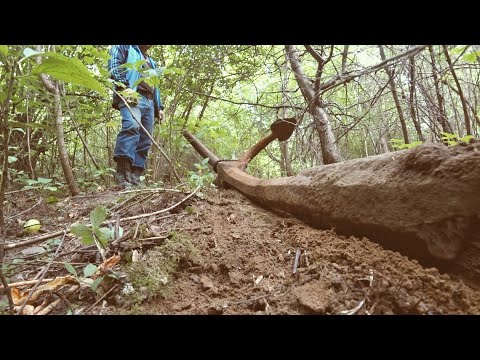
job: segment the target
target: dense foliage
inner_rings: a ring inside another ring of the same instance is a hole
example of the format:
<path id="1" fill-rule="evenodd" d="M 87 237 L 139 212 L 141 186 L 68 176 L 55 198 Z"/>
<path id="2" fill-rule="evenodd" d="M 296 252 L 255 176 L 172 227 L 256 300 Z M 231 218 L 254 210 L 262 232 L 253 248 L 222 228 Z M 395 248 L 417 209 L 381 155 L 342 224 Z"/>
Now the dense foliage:
<path id="1" fill-rule="evenodd" d="M 185 126 L 222 159 L 236 159 L 265 134 L 274 120 L 283 117 L 296 117 L 299 124 L 293 136 L 285 143 L 274 142 L 252 162 L 248 171 L 258 177 L 272 177 L 296 174 L 302 169 L 324 163 L 318 129 L 292 68 L 284 46 L 171 45 L 152 47 L 151 53 L 164 69 L 159 78 L 167 121 L 155 128 L 155 138 L 173 163 L 179 175 L 187 180 L 201 160 L 181 135 L 181 129 Z M 477 137 L 480 126 L 478 102 L 479 98 L 480 54 L 476 46 L 429 46 L 410 56 L 399 57 L 395 62 L 389 60 L 409 50 L 413 46 L 295 46 L 296 54 L 306 79 L 316 91 L 319 106 L 326 112 L 341 159 L 357 158 L 415 145 L 423 141 L 454 143 L 456 139 L 471 135 Z M 108 46 L 74 45 L 50 46 L 26 46 L 0 45 L 0 97 L 2 125 L 0 136 L 2 147 L 8 144 L 6 192 L 30 186 L 52 192 L 68 190 L 59 158 L 58 131 L 64 133 L 66 152 L 76 182 L 81 190 L 92 190 L 113 185 L 112 153 L 120 123 L 119 113 L 111 107 L 111 84 L 107 70 Z M 153 146 L 147 180 L 151 183 L 173 185 L 177 183 L 170 167 L 157 149 Z M 52 93 L 38 75 L 46 73 L 54 87 Z M 387 60 L 387 66 L 367 72 L 370 67 L 382 62 L 382 58 Z M 63 130 L 58 127 L 58 109 L 60 105 Z M 55 99 L 55 85 L 59 93 L 59 105 Z M 341 82 L 349 75 L 355 75 L 347 81 Z M 0 160 L 6 155 L 1 149 Z M 339 84 L 328 87 L 332 81 Z"/>

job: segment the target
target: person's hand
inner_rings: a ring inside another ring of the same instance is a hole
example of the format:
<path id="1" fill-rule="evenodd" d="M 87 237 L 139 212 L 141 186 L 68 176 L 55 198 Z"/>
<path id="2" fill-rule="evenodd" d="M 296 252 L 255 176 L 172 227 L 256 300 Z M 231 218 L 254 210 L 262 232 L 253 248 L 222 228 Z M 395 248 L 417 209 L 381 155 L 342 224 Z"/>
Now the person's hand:
<path id="1" fill-rule="evenodd" d="M 160 124 L 163 122 L 164 118 L 164 113 L 162 109 L 159 109 L 157 115 L 158 120 Z"/>

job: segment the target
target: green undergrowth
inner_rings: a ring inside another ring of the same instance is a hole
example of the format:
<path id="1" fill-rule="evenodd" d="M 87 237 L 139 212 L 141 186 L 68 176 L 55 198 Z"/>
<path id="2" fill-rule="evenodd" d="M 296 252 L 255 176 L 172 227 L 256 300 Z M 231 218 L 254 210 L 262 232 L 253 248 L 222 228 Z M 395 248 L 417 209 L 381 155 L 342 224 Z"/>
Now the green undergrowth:
<path id="1" fill-rule="evenodd" d="M 127 264 L 125 269 L 128 274 L 133 291 L 127 295 L 129 301 L 133 308 L 143 302 L 159 296 L 167 298 L 171 290 L 171 286 L 174 280 L 175 273 L 181 268 L 187 267 L 192 263 L 197 263 L 199 258 L 199 251 L 193 244 L 190 236 L 180 232 L 172 232 L 163 244 L 148 251 L 142 256 L 141 260 Z"/>

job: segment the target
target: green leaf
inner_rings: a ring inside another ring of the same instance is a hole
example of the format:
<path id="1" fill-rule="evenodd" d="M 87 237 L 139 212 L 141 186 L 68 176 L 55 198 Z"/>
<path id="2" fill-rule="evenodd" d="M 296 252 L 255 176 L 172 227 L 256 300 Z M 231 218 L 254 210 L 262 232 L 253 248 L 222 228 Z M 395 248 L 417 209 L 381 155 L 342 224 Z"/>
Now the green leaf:
<path id="1" fill-rule="evenodd" d="M 105 246 L 107 245 L 108 241 L 112 236 L 112 232 L 110 229 L 104 227 L 95 229 L 95 234 L 102 245 Z"/>
<path id="2" fill-rule="evenodd" d="M 0 45 L 0 53 L 4 55 L 5 56 L 7 56 L 8 52 L 8 46 L 6 45 Z"/>
<path id="3" fill-rule="evenodd" d="M 103 281 L 104 277 L 102 277 L 104 276 L 100 277 L 94 280 L 92 284 L 91 285 L 92 292 L 93 290 L 95 293 L 100 283 Z"/>
<path id="4" fill-rule="evenodd" d="M 39 177 L 38 177 L 37 181 L 42 184 L 46 184 L 52 182 L 52 179 L 45 178 Z"/>
<path id="5" fill-rule="evenodd" d="M 477 60 L 477 56 L 476 52 L 471 52 L 473 53 L 466 54 L 462 57 L 462 61 L 463 60 L 470 63 L 475 63 Z"/>
<path id="6" fill-rule="evenodd" d="M 449 51 L 450 54 L 458 54 L 465 50 L 466 46 L 458 46 L 450 50 Z"/>
<path id="7" fill-rule="evenodd" d="M 54 128 L 50 126 L 43 124 L 35 123 L 31 122 L 27 124 L 28 123 L 23 123 L 12 120 L 9 120 L 8 122 L 10 127 L 19 127 L 24 128 L 28 127 L 35 128 L 44 129 L 48 131 L 54 131 Z M 1 94 L 0 92 L 0 96 L 1 98 Z"/>
<path id="8" fill-rule="evenodd" d="M 62 239 L 56 238 L 54 238 L 48 241 L 47 242 L 48 245 L 54 246 L 58 246 L 60 244 L 61 240 Z"/>
<path id="9" fill-rule="evenodd" d="M 109 121 L 106 123 L 105 124 L 106 127 L 114 127 L 118 126 L 118 121 L 112 120 L 113 121 Z"/>
<path id="10" fill-rule="evenodd" d="M 467 135 L 461 138 L 459 138 L 459 141 L 464 142 L 468 144 L 471 141 L 469 140 L 476 138 L 472 135 Z"/>
<path id="11" fill-rule="evenodd" d="M 188 212 L 186 213 L 190 215 L 194 213 L 194 208 L 191 206 L 187 206 L 185 209 L 185 211 Z"/>
<path id="12" fill-rule="evenodd" d="M 17 161 L 18 159 L 14 156 L 8 156 L 8 163 L 11 164 Z"/>
<path id="13" fill-rule="evenodd" d="M 82 243 L 89 245 L 93 243 L 94 243 L 94 241 L 91 229 L 85 225 L 80 223 L 75 223 L 71 225 L 70 230 L 71 233 L 81 238 Z"/>
<path id="14" fill-rule="evenodd" d="M 92 64 L 94 63 L 94 59 L 93 58 L 89 56 L 85 56 L 83 59 L 83 62 L 86 64 Z"/>
<path id="15" fill-rule="evenodd" d="M 27 179 L 26 181 L 28 185 L 34 185 L 40 183 L 36 180 L 30 179 Z"/>
<path id="16" fill-rule="evenodd" d="M 89 278 L 83 278 L 82 277 L 81 282 L 87 285 L 91 285 L 94 281 L 93 279 Z"/>
<path id="17" fill-rule="evenodd" d="M 90 213 L 90 218 L 92 226 L 95 227 L 99 227 L 105 220 L 107 216 L 107 212 L 105 208 L 100 206 L 96 208 Z"/>
<path id="18" fill-rule="evenodd" d="M 119 66 L 119 68 L 126 68 L 138 71 L 140 68 L 141 70 L 142 65 L 146 63 L 146 60 L 140 60 L 133 63 L 126 63 Z"/>
<path id="19" fill-rule="evenodd" d="M 206 158 L 202 160 L 201 163 L 203 165 L 207 165 L 209 160 L 209 158 Z"/>
<path id="20" fill-rule="evenodd" d="M 58 190 L 58 188 L 54 186 L 49 186 L 47 187 L 46 188 L 46 189 L 53 192 Z"/>
<path id="21" fill-rule="evenodd" d="M 97 270 L 97 266 L 93 264 L 88 264 L 83 270 L 83 272 L 85 277 L 89 277 L 93 275 Z"/>
<path id="22" fill-rule="evenodd" d="M 12 131 L 18 131 L 22 133 L 23 134 L 25 134 L 26 133 L 24 129 L 20 128 L 16 127 L 18 128 L 12 128 Z"/>
<path id="23" fill-rule="evenodd" d="M 75 269 L 70 263 L 66 262 L 65 261 L 64 265 L 68 272 L 69 272 L 76 277 L 77 277 L 77 273 Z"/>
<path id="24" fill-rule="evenodd" d="M 82 62 L 75 58 L 70 58 L 63 56 L 60 58 L 56 56 L 44 59 L 42 63 L 38 65 L 32 70 L 32 74 L 40 74 L 42 73 L 50 75 L 56 79 L 77 85 L 83 86 L 96 91 L 103 95 L 105 92 L 100 83 L 92 75 Z"/>

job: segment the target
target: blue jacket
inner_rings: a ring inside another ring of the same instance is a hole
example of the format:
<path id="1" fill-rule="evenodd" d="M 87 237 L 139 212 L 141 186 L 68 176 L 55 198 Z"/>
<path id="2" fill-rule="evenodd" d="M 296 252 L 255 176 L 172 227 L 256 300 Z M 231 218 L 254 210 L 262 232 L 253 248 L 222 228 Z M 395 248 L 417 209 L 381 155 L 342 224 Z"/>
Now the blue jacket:
<path id="1" fill-rule="evenodd" d="M 137 87 L 132 85 L 140 78 L 141 74 L 137 71 L 125 68 L 118 67 L 126 63 L 134 63 L 144 59 L 140 49 L 137 45 L 113 45 L 110 50 L 111 57 L 108 61 L 108 69 L 111 74 L 111 78 L 122 83 L 127 87 L 136 91 Z M 161 101 L 161 93 L 157 85 L 154 90 L 154 96 L 155 114 L 157 114 L 158 110 L 164 108 Z M 121 101 L 120 97 L 114 93 L 112 105 L 115 109 L 119 109 L 119 105 Z M 146 58 L 152 69 L 156 69 L 156 62 L 150 57 Z M 116 87 L 117 91 L 123 90 L 119 87 Z"/>

